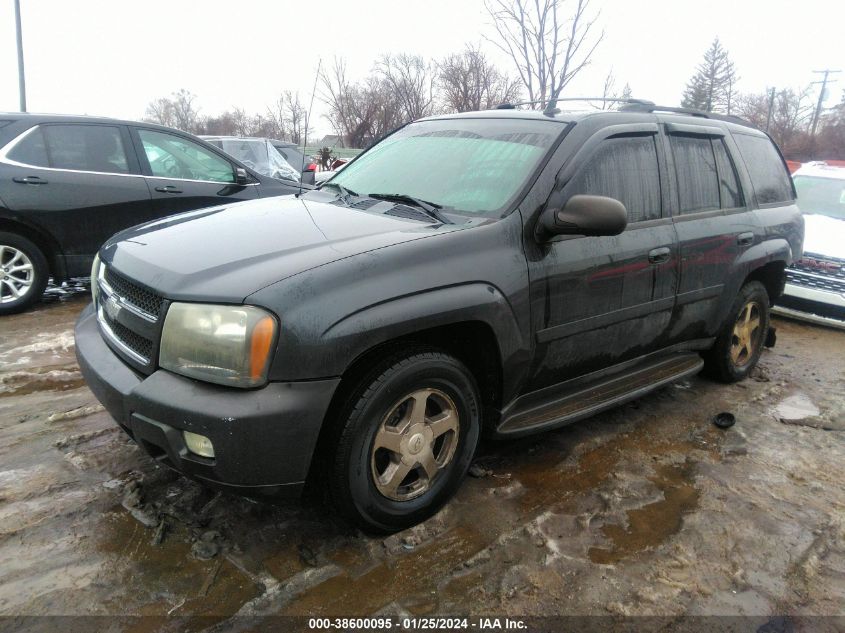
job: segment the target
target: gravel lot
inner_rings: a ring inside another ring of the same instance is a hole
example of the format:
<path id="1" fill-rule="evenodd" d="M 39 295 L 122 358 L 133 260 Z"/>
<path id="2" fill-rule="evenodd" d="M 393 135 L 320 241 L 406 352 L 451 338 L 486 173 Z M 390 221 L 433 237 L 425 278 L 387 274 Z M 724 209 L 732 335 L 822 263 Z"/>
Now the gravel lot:
<path id="1" fill-rule="evenodd" d="M 72 292 L 0 322 L 0 615 L 86 614 L 209 615 L 224 619 L 234 614 L 363 615 L 371 614 L 698 615 L 845 614 L 845 332 L 777 319 L 778 346 L 766 351 L 752 380 L 728 387 L 698 377 L 671 386 L 621 408 L 555 432 L 507 444 L 486 444 L 457 498 L 427 523 L 384 539 L 364 536 L 313 504 L 267 505 L 216 493 L 158 467 L 122 434 L 84 384 L 74 358 L 72 326 L 88 297 Z M 709 419 L 720 410 L 734 412 L 738 423 L 727 431 L 716 428 Z"/>

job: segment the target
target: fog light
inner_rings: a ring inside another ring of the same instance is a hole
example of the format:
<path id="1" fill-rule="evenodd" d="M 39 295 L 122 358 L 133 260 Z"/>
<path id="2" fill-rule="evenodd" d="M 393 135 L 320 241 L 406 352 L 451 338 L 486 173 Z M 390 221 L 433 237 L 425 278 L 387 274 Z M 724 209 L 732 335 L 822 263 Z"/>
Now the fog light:
<path id="1" fill-rule="evenodd" d="M 211 440 L 204 436 L 187 431 L 183 431 L 183 436 L 187 447 L 190 452 L 203 457 L 211 458 L 215 457 L 214 449 Z"/>

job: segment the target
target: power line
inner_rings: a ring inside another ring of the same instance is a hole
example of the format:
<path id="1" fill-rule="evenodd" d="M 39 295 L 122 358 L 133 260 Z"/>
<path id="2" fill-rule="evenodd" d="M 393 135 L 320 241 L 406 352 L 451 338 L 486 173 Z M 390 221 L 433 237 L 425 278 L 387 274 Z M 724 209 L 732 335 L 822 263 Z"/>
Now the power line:
<path id="1" fill-rule="evenodd" d="M 836 80 L 829 80 L 829 75 L 843 72 L 840 70 L 836 70 L 827 69 L 823 70 L 814 70 L 813 73 L 822 74 L 825 76 L 821 82 L 811 82 L 814 84 L 820 84 L 822 85 L 817 103 L 812 120 L 811 131 L 812 136 L 815 136 L 818 122 L 821 114 L 823 103 L 826 93 L 827 83 L 836 83 Z"/>

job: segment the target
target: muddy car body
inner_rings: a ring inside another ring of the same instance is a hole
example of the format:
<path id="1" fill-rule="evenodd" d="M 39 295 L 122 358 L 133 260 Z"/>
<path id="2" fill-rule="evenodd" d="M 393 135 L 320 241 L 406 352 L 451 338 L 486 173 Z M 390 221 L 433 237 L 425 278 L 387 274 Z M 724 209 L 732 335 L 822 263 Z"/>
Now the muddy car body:
<path id="1" fill-rule="evenodd" d="M 116 236 L 101 249 L 96 297 L 77 322 L 77 355 L 88 384 L 122 427 L 158 461 L 208 483 L 233 487 L 252 495 L 299 491 L 307 480 L 322 479 L 338 511 L 366 526 L 387 531 L 419 521 L 447 501 L 467 471 L 481 433 L 504 439 L 557 427 L 627 400 L 702 368 L 704 355 L 710 370 L 725 381 L 742 379 L 755 364 L 767 335 L 769 306 L 782 292 L 785 268 L 800 252 L 804 230 L 784 161 L 769 138 L 741 122 L 672 113 L 637 104 L 627 111 L 576 115 L 502 110 L 433 118 L 410 124 L 357 158 L 324 187 L 300 196 L 207 209 L 142 226 Z M 216 327 L 237 351 L 226 368 L 212 343 Z"/>

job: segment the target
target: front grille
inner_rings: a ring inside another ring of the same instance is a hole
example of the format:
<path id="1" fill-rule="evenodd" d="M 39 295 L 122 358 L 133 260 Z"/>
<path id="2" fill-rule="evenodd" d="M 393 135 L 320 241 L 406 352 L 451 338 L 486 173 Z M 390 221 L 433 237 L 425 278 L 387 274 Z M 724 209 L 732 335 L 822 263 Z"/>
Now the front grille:
<path id="1" fill-rule="evenodd" d="M 107 265 L 102 266 L 98 281 L 100 292 L 98 298 L 98 316 L 104 337 L 123 358 L 141 372 L 150 373 L 155 369 L 154 359 L 157 355 L 157 350 L 161 327 L 160 319 L 166 307 L 166 299 L 124 276 Z"/>
<path id="2" fill-rule="evenodd" d="M 122 324 L 113 320 L 105 313 L 103 313 L 103 319 L 119 341 L 131 350 L 144 359 L 144 364 L 148 363 L 152 355 L 153 343 L 152 341 L 134 332 Z"/>
<path id="3" fill-rule="evenodd" d="M 162 297 L 130 281 L 115 271 L 110 267 L 106 267 L 104 276 L 107 284 L 127 303 L 156 319 L 158 318 L 163 301 Z"/>
<path id="4" fill-rule="evenodd" d="M 845 294 L 845 279 L 825 273 L 810 273 L 790 267 L 787 271 L 787 282 L 798 286 L 831 292 Z"/>

